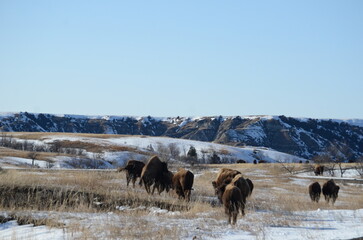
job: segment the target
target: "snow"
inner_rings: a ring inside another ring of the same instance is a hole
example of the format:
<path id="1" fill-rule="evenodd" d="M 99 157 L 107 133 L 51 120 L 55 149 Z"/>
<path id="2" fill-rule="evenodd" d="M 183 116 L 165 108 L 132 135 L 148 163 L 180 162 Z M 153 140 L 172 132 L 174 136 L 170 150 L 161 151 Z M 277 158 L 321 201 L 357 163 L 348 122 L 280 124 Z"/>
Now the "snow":
<path id="1" fill-rule="evenodd" d="M 0 224 L 0 239 L 4 240 L 23 239 L 50 240 L 48 239 L 57 240 L 62 240 L 67 239 L 62 229 L 52 228 L 45 226 L 38 226 L 34 227 L 32 224 L 24 225 L 19 225 L 15 220 Z"/>
<path id="2" fill-rule="evenodd" d="M 150 213 L 143 217 L 143 221 L 150 223 L 154 223 L 157 228 L 153 231 L 174 227 L 180 232 L 180 239 L 191 239 L 195 237 L 198 239 L 223 239 L 227 240 L 242 239 L 282 239 L 286 240 L 313 239 L 349 239 L 363 237 L 363 227 L 361 224 L 363 220 L 363 209 L 351 210 L 330 210 L 300 211 L 290 212 L 277 217 L 273 215 L 275 213 L 268 211 L 258 211 L 249 213 L 244 217 L 239 217 L 236 226 L 228 225 L 226 220 L 216 220 L 206 214 L 196 218 L 185 218 L 178 212 L 172 212 L 167 210 L 154 207 L 148 208 L 141 206 L 133 209 L 128 207 L 116 207 L 115 212 L 86 214 L 82 213 L 58 213 L 70 224 L 82 224 L 87 228 L 92 229 L 92 226 L 99 226 L 108 222 L 128 222 L 128 215 L 123 212 L 138 211 L 145 210 Z M 0 239 L 74 239 L 70 236 L 76 237 L 77 233 L 71 233 L 67 228 L 61 229 L 44 226 L 33 227 L 32 225 L 25 225 L 19 226 L 15 220 L 0 224 Z M 102 239 L 104 232 L 99 231 L 99 238 Z M 119 239 L 123 239 L 121 234 Z"/>

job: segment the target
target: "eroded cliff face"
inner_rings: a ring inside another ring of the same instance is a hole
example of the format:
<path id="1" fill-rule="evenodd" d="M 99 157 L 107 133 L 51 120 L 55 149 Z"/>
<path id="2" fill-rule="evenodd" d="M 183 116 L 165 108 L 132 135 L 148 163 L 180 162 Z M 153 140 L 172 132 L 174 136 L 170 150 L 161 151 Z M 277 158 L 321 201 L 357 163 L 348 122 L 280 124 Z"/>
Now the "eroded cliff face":
<path id="1" fill-rule="evenodd" d="M 219 143 L 237 146 L 262 146 L 306 158 L 322 153 L 331 144 L 346 146 L 352 153 L 354 159 L 363 156 L 363 127 L 353 125 L 343 121 L 312 119 L 304 119 L 281 116 L 223 117 L 210 117 L 190 118 L 178 117 L 174 118 L 132 117 L 97 116 L 62 115 L 40 114 L 34 114 L 26 112 L 0 115 L 0 127 L 2 131 L 47 132 L 103 133 L 110 134 L 144 135 L 153 136 L 163 136 Z"/>

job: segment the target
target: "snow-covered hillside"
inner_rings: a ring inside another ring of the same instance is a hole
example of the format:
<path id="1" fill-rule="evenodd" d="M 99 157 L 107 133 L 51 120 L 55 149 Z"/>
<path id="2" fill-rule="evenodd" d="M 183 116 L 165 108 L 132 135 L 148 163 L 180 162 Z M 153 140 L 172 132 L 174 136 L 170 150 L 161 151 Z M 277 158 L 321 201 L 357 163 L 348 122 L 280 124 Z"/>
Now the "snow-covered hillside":
<path id="1" fill-rule="evenodd" d="M 60 115 L 24 113 L 6 113 L 0 114 L 0 130 L 11 132 L 60 132 L 110 134 L 140 135 L 149 136 L 168 137 L 218 143 L 234 146 L 250 146 L 263 147 L 298 156 L 304 158 L 310 158 L 323 153 L 333 144 L 349 150 L 349 160 L 356 159 L 363 155 L 363 119 L 349 119 L 345 120 L 331 119 L 296 118 L 281 116 L 241 116 L 225 117 L 221 116 L 205 117 L 171 117 L 159 118 L 155 117 L 109 116 Z"/>
<path id="2" fill-rule="evenodd" d="M 98 160 L 102 160 L 103 164 L 98 168 L 114 168 L 118 166 L 123 166 L 129 159 L 139 159 L 146 160 L 150 155 L 159 154 L 161 150 L 168 152 L 171 147 L 176 148 L 178 153 L 174 160 L 178 160 L 181 156 L 186 156 L 191 146 L 196 149 L 198 163 L 210 163 L 212 155 L 215 154 L 220 158 L 220 163 L 235 163 L 239 160 L 243 160 L 249 163 L 256 161 L 275 162 L 304 162 L 307 160 L 302 158 L 270 149 L 259 147 L 234 147 L 220 144 L 190 140 L 162 137 L 134 136 L 119 136 L 103 138 L 73 134 L 55 134 L 57 135 L 48 134 L 36 140 L 25 140 L 18 137 L 14 136 L 14 141 L 32 143 L 38 146 L 43 146 L 45 150 L 57 142 L 81 142 L 96 145 L 102 147 L 102 152 L 95 156 L 95 152 L 84 151 L 84 155 L 91 159 L 97 157 Z M 35 160 L 35 165 L 45 168 L 47 167 L 56 168 L 72 168 L 69 161 L 77 161 L 77 158 L 66 155 L 57 155 L 52 158 L 45 160 Z M 30 165 L 32 160 L 28 158 L 22 158 L 9 156 L 0 158 L 0 164 L 5 165 Z M 124 147 L 125 151 L 113 151 L 114 147 Z M 49 167 L 49 159 L 53 163 Z M 173 157 L 169 156 L 168 160 Z"/>

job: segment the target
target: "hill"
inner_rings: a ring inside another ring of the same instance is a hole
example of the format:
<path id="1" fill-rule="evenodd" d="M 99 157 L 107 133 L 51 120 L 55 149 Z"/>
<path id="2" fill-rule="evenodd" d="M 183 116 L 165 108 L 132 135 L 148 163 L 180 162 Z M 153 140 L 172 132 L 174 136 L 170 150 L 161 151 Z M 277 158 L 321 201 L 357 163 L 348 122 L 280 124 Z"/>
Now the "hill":
<path id="1" fill-rule="evenodd" d="M 6 132 L 59 132 L 82 133 L 113 134 L 160 136 L 217 143 L 238 147 L 247 146 L 265 147 L 304 158 L 309 158 L 324 153 L 328 147 L 333 145 L 345 150 L 347 159 L 353 160 L 363 156 L 363 120 L 345 120 L 297 118 L 282 116 L 267 116 L 201 117 L 195 118 L 183 117 L 156 118 L 151 116 L 143 117 L 119 116 L 93 116 L 71 115 L 37 114 L 24 112 L 19 113 L 4 113 L 0 115 L 0 128 Z"/>

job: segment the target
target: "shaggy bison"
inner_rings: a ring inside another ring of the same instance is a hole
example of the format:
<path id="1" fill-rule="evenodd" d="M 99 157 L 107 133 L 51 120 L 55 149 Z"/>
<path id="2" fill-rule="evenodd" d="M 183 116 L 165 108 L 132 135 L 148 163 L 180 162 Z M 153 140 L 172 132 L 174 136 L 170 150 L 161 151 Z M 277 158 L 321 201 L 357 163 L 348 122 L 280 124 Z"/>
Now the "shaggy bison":
<path id="1" fill-rule="evenodd" d="M 314 172 L 316 176 L 317 176 L 321 175 L 322 177 L 324 170 L 324 166 L 322 165 L 316 165 L 314 169 Z"/>
<path id="2" fill-rule="evenodd" d="M 243 204 L 243 199 L 242 194 L 240 189 L 231 183 L 225 187 L 225 190 L 223 194 L 222 199 L 225 210 L 225 212 L 228 216 L 228 222 L 231 224 L 235 224 L 237 220 L 237 216 Z M 242 209 L 242 214 L 244 214 L 243 210 Z"/>
<path id="3" fill-rule="evenodd" d="M 319 183 L 317 182 L 313 182 L 315 183 L 310 184 L 308 188 L 310 197 L 313 202 L 316 201 L 314 202 L 319 202 L 320 197 L 321 193 L 321 187 Z"/>
<path id="4" fill-rule="evenodd" d="M 157 189 L 159 194 L 160 195 L 164 190 L 167 192 L 169 192 L 170 189 L 173 188 L 173 184 L 172 182 L 173 176 L 174 174 L 170 171 L 166 172 L 168 173 L 163 173 L 158 180 L 159 181 L 155 181 L 155 183 L 153 187 L 152 194 L 154 193 L 155 189 Z"/>
<path id="5" fill-rule="evenodd" d="M 226 168 L 222 168 L 219 172 L 217 176 L 215 181 L 212 181 L 212 184 L 214 188 L 216 196 L 217 194 L 218 196 L 217 192 L 220 187 L 227 184 L 231 182 L 234 177 L 239 174 L 241 174 L 239 171 Z"/>
<path id="6" fill-rule="evenodd" d="M 183 198 L 188 201 L 190 201 L 190 197 L 193 184 L 194 180 L 194 174 L 188 170 L 182 168 L 173 176 L 172 180 L 173 184 L 173 188 L 174 188 L 179 198 Z"/>
<path id="7" fill-rule="evenodd" d="M 337 185 L 335 183 L 333 179 L 331 179 L 325 183 L 324 184 L 322 190 L 324 197 L 328 204 L 331 199 L 333 206 L 338 196 L 338 194 L 340 187 Z"/>
<path id="8" fill-rule="evenodd" d="M 135 187 L 135 183 L 137 179 L 137 178 L 141 177 L 142 170 L 145 165 L 143 162 L 135 160 L 129 160 L 124 168 L 118 168 L 118 170 L 119 172 L 124 171 L 126 171 L 126 175 L 127 185 L 127 187 L 132 179 L 133 187 Z"/>
<path id="9" fill-rule="evenodd" d="M 147 193 L 152 194 L 154 193 L 155 188 L 161 189 L 166 188 L 171 185 L 170 172 L 169 172 L 167 167 L 167 163 L 161 161 L 157 156 L 152 156 L 142 170 L 141 177 L 139 184 L 142 185 L 143 183 L 147 192 Z M 150 189 L 153 184 L 155 184 L 152 192 L 151 193 Z"/>
<path id="10" fill-rule="evenodd" d="M 223 199 L 224 194 L 228 185 L 232 185 L 236 187 L 240 190 L 241 196 L 241 200 L 239 208 L 240 208 L 243 215 L 245 214 L 244 209 L 245 209 L 246 199 L 250 194 L 250 188 L 248 182 L 243 178 L 241 174 L 237 174 L 231 181 L 230 183 L 226 182 L 222 185 L 216 189 L 216 192 L 217 196 L 221 202 L 222 203 L 224 204 Z"/>

